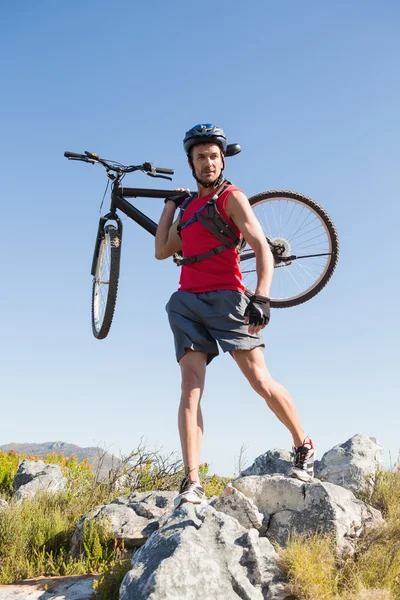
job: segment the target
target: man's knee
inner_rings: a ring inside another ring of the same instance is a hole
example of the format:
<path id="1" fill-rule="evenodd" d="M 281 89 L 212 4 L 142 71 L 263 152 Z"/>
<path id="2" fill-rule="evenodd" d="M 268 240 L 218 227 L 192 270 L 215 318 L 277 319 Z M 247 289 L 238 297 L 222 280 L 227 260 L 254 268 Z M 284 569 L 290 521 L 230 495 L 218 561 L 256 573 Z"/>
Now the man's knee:
<path id="1" fill-rule="evenodd" d="M 185 396 L 191 395 L 196 390 L 200 390 L 202 392 L 204 385 L 207 354 L 200 352 L 196 352 L 188 350 L 185 355 L 180 361 L 182 381 L 182 395 Z"/>
<path id="2" fill-rule="evenodd" d="M 273 398 L 274 394 L 275 383 L 269 374 L 269 373 L 264 370 L 257 370 L 253 371 L 249 379 L 250 384 L 256 392 L 264 397 L 269 398 Z"/>

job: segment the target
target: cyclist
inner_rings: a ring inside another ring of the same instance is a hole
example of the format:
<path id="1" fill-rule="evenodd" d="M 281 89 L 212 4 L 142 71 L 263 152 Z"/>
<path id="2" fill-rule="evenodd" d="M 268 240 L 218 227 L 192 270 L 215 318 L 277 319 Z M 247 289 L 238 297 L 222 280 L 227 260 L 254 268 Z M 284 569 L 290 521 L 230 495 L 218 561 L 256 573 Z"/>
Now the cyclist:
<path id="1" fill-rule="evenodd" d="M 178 259 L 182 265 L 179 289 L 173 293 L 166 307 L 175 343 L 176 357 L 181 369 L 182 386 L 178 422 L 185 473 L 175 505 L 179 506 L 183 502 L 202 503 L 205 499 L 199 475 L 200 454 L 203 434 L 203 422 L 200 404 L 205 382 L 206 367 L 219 352 L 217 342 L 224 352 L 229 352 L 251 385 L 290 432 L 293 438 L 293 466 L 291 475 L 307 482 L 313 478 L 314 446 L 302 427 L 293 401 L 284 387 L 272 379 L 266 366 L 262 349 L 265 345 L 260 333 L 268 324 L 270 317 L 270 289 L 274 267 L 274 259 L 261 227 L 244 193 L 225 179 L 223 175 L 227 142 L 223 129 L 210 124 L 200 124 L 189 130 L 184 137 L 184 146 L 198 191 L 194 196 L 183 190 L 167 200 L 156 232 L 155 253 L 157 259 L 164 259 L 179 253 Z M 253 296 L 246 295 L 239 267 L 239 248 L 244 238 L 253 249 L 256 259 L 257 286 Z M 180 215 L 173 221 L 177 207 Z"/>

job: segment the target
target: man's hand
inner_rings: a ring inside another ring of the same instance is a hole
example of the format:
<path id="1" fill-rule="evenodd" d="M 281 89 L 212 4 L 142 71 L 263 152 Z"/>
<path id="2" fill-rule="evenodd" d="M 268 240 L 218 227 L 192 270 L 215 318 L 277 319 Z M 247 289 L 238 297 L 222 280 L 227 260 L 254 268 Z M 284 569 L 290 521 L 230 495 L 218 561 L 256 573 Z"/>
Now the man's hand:
<path id="1" fill-rule="evenodd" d="M 165 204 L 169 201 L 175 202 L 174 203 L 176 207 L 176 208 L 180 207 L 185 200 L 190 197 L 190 190 L 181 188 L 175 189 L 178 193 L 165 199 Z"/>
<path id="2" fill-rule="evenodd" d="M 245 323 L 249 325 L 249 334 L 254 335 L 259 333 L 259 331 L 266 327 L 270 319 L 270 299 L 266 297 L 254 295 L 251 298 L 244 314 L 245 318 Z"/>

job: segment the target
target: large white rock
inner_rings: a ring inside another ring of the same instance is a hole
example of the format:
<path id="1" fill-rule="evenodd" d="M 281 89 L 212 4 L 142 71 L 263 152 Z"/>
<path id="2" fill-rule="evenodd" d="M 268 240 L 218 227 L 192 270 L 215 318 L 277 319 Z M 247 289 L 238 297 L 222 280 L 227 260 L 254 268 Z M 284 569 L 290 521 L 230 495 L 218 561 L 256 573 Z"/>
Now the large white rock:
<path id="1" fill-rule="evenodd" d="M 99 506 L 85 514 L 78 523 L 72 539 L 72 547 L 71 552 L 73 556 L 79 555 L 82 550 L 81 546 L 84 522 L 89 519 L 97 521 L 106 519 L 110 528 L 110 537 L 124 541 L 125 548 L 131 548 L 140 546 L 158 529 L 160 520 L 169 516 L 173 509 L 173 501 L 177 492 L 139 492 L 126 496 L 121 496 L 108 504 Z"/>
<path id="2" fill-rule="evenodd" d="M 260 538 L 256 529 L 247 530 L 240 525 L 237 520 L 206 505 L 197 506 L 186 503 L 174 512 L 165 522 L 134 555 L 131 569 L 124 578 L 120 591 L 120 600 L 236 600 L 240 598 L 248 600 L 289 600 L 291 596 L 288 590 L 286 581 L 276 562 L 277 554 L 272 545 L 266 538 Z"/>
<path id="3" fill-rule="evenodd" d="M 315 475 L 318 479 L 339 485 L 354 492 L 364 491 L 371 482 L 377 470 L 383 468 L 383 447 L 377 443 L 376 439 L 372 437 L 368 437 L 360 434 L 356 434 L 344 443 L 336 446 L 324 454 L 320 462 L 317 463 Z"/>
<path id="4" fill-rule="evenodd" d="M 336 485 L 315 480 L 306 484 L 298 480 L 279 475 L 242 477 L 232 482 L 234 487 L 253 500 L 258 509 L 269 521 L 268 529 L 266 535 L 269 539 L 285 546 L 291 532 L 305 533 L 324 532 L 335 532 L 338 548 L 342 550 L 350 551 L 354 549 L 354 538 L 358 537 L 363 534 L 368 526 L 382 521 L 382 517 L 379 512 L 356 498 L 352 492 Z"/>
<path id="5" fill-rule="evenodd" d="M 61 491 L 65 489 L 67 485 L 67 480 L 62 474 L 60 467 L 54 464 L 45 464 L 42 460 L 34 461 L 30 461 L 24 458 L 19 464 L 17 472 L 13 480 L 14 499 L 19 502 L 26 498 L 33 498 L 37 492 L 42 491 L 49 493 L 53 493 Z"/>

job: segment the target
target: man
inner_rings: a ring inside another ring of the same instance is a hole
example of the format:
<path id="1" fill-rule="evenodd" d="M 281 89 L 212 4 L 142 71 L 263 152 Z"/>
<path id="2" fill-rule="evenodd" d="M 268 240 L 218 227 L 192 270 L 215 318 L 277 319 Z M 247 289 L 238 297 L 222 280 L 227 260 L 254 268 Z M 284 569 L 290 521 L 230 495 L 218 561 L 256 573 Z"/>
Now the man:
<path id="1" fill-rule="evenodd" d="M 223 130 L 210 124 L 197 125 L 186 133 L 184 146 L 192 173 L 197 183 L 198 192 L 193 197 L 184 191 L 167 200 L 156 232 L 155 253 L 157 259 L 164 259 L 179 253 L 177 259 L 182 265 L 179 289 L 171 297 L 166 307 L 174 337 L 177 360 L 181 368 L 182 388 L 178 420 L 185 474 L 175 506 L 184 502 L 201 503 L 204 499 L 204 491 L 199 478 L 200 453 L 203 433 L 203 422 L 200 403 L 204 388 L 206 367 L 218 353 L 217 341 L 224 352 L 229 351 L 255 391 L 263 397 L 269 407 L 292 434 L 294 446 L 294 464 L 291 475 L 307 482 L 313 478 L 314 445 L 301 426 L 296 409 L 288 392 L 270 376 L 265 363 L 262 349 L 264 345 L 260 332 L 268 323 L 270 316 L 269 296 L 274 266 L 274 259 L 261 227 L 244 193 L 224 179 L 223 174 L 227 144 Z M 244 238 L 253 249 L 256 259 L 257 286 L 252 297 L 246 296 L 239 266 L 239 247 Z M 179 217 L 174 221 L 175 210 L 180 207 Z"/>

